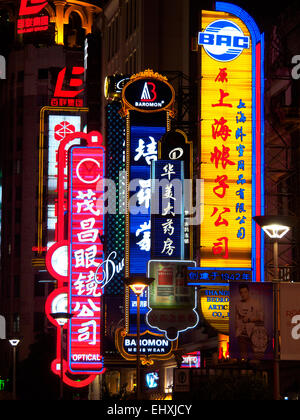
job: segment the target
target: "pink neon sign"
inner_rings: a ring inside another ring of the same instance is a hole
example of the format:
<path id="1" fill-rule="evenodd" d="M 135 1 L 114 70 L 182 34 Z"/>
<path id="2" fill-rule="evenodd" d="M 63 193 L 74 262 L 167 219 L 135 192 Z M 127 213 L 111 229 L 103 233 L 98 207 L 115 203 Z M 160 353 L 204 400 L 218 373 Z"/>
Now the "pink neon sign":
<path id="1" fill-rule="evenodd" d="M 105 152 L 104 147 L 87 147 L 73 146 L 70 150 L 69 179 L 69 237 L 70 241 L 69 250 L 69 310 L 74 314 L 70 322 L 69 335 L 69 368 L 72 373 L 99 373 L 103 367 L 101 352 L 100 326 L 101 322 L 101 301 L 102 289 L 100 284 L 102 279 L 100 270 L 96 273 L 97 268 L 104 260 L 103 244 L 100 239 L 104 232 L 104 219 L 103 184 L 105 160 Z"/>

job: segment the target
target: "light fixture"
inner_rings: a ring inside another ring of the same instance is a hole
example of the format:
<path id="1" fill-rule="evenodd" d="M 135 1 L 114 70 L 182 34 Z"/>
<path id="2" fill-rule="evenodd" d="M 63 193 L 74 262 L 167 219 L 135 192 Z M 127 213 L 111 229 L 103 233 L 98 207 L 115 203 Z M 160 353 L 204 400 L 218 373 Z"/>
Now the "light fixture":
<path id="1" fill-rule="evenodd" d="M 143 292 L 145 288 L 149 286 L 154 280 L 153 278 L 148 278 L 141 276 L 135 276 L 137 277 L 127 278 L 123 281 L 126 285 L 130 287 L 130 288 L 135 294 L 140 296 Z"/>
<path id="2" fill-rule="evenodd" d="M 282 216 L 265 215 L 261 216 L 256 216 L 252 218 L 264 231 L 270 238 L 275 239 L 279 239 L 283 238 L 290 229 L 290 228 L 296 224 L 296 218 L 289 216 Z"/>
<path id="3" fill-rule="evenodd" d="M 65 312 L 57 312 L 55 313 L 51 313 L 50 316 L 51 316 L 57 321 L 58 325 L 63 326 L 70 320 L 73 315 L 69 313 Z"/>
<path id="4" fill-rule="evenodd" d="M 12 346 L 15 347 L 19 344 L 20 340 L 18 339 L 10 339 L 9 341 Z"/>

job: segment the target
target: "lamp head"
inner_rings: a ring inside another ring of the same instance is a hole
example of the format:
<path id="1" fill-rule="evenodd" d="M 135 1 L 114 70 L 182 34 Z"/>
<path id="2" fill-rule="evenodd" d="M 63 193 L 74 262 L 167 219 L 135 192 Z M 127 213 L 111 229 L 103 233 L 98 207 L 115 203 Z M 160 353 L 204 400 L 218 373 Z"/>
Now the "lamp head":
<path id="1" fill-rule="evenodd" d="M 270 238 L 280 239 L 283 238 L 293 225 L 294 226 L 297 222 L 295 217 L 289 216 L 273 216 L 266 215 L 262 216 L 256 216 L 252 218 L 264 231 Z"/>
<path id="2" fill-rule="evenodd" d="M 138 277 L 133 277 L 131 278 L 126 278 L 124 281 L 125 284 L 130 287 L 133 292 L 137 295 L 141 295 L 147 286 L 148 287 L 154 280 L 154 278 Z"/>
<path id="3" fill-rule="evenodd" d="M 12 346 L 15 347 L 19 344 L 20 340 L 18 339 L 10 339 L 9 341 Z"/>
<path id="4" fill-rule="evenodd" d="M 57 322 L 60 326 L 64 326 L 72 317 L 73 315 L 69 313 L 65 312 L 57 312 L 55 313 L 51 313 L 50 316 L 52 316 Z"/>

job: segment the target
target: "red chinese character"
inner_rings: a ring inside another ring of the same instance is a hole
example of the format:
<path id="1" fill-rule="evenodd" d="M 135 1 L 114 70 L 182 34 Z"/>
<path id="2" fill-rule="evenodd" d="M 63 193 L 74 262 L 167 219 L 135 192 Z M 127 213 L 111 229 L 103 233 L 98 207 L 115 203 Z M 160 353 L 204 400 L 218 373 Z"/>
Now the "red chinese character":
<path id="1" fill-rule="evenodd" d="M 224 259 L 228 259 L 228 238 L 226 237 L 221 237 L 216 240 L 220 242 L 215 242 L 213 247 L 212 250 L 214 255 L 219 255 Z"/>
<path id="2" fill-rule="evenodd" d="M 216 220 L 214 224 L 218 227 L 219 226 L 223 224 L 226 226 L 228 226 L 228 221 L 224 218 L 220 217 L 225 213 L 230 212 L 230 209 L 228 208 L 222 207 L 225 209 L 219 215 L 217 220 Z M 214 207 L 214 210 L 211 216 L 212 217 L 218 212 L 218 208 Z"/>
<path id="3" fill-rule="evenodd" d="M 221 137 L 223 141 L 226 141 L 228 137 L 230 137 L 231 134 L 230 134 L 232 130 L 231 131 L 227 125 L 226 126 L 227 121 L 222 116 L 219 121 L 216 119 L 214 119 L 215 123 L 213 124 L 212 125 L 212 135 L 213 139 L 216 139 L 217 137 Z"/>
<path id="4" fill-rule="evenodd" d="M 221 88 L 220 91 L 220 98 L 219 103 L 215 104 L 212 104 L 212 107 L 224 106 L 227 107 L 232 107 L 232 104 L 225 103 L 223 102 L 224 98 L 225 98 L 230 95 L 229 94 L 229 93 L 224 92 Z"/>
<path id="5" fill-rule="evenodd" d="M 228 82 L 227 75 L 227 71 L 226 73 L 227 68 L 220 68 L 220 71 L 218 75 L 215 80 L 215 82 L 219 81 L 223 83 L 224 81 L 227 82 Z"/>
<path id="6" fill-rule="evenodd" d="M 235 163 L 229 160 L 229 154 L 230 148 L 223 145 L 222 146 L 222 151 L 220 151 L 215 145 L 214 151 L 215 152 L 211 153 L 211 162 L 216 164 L 215 165 L 216 169 L 218 169 L 219 162 L 221 161 L 222 167 L 224 169 L 226 169 L 227 165 L 235 165 Z"/>
<path id="7" fill-rule="evenodd" d="M 229 187 L 229 185 L 225 182 L 229 180 L 228 179 L 227 175 L 221 175 L 223 176 L 218 176 L 215 180 L 215 182 L 219 184 L 219 185 L 213 188 L 213 192 L 220 198 L 224 198 L 226 191 Z M 222 192 L 220 193 L 216 192 L 220 189 L 222 189 Z"/>

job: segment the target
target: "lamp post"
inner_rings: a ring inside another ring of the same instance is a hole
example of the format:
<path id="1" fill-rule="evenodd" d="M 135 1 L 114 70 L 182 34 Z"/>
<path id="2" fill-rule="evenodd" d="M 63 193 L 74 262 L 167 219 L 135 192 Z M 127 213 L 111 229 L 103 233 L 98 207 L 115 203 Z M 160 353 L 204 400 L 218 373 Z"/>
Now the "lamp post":
<path id="1" fill-rule="evenodd" d="M 63 329 L 65 324 L 71 319 L 72 315 L 72 314 L 65 312 L 55 312 L 57 313 L 52 313 L 50 314 L 57 322 L 60 327 L 61 336 L 60 338 L 61 344 L 60 359 L 60 400 L 64 399 L 63 398 Z"/>
<path id="2" fill-rule="evenodd" d="M 288 216 L 270 216 L 267 215 L 263 216 L 256 216 L 252 218 L 263 230 L 270 238 L 274 240 L 273 245 L 274 272 L 273 283 L 273 292 L 274 302 L 273 306 L 274 328 L 274 400 L 280 400 L 280 373 L 279 364 L 280 360 L 279 347 L 279 323 L 278 319 L 279 313 L 279 284 L 280 280 L 278 258 L 278 240 L 284 237 L 286 234 L 295 223 L 295 218 Z"/>
<path id="3" fill-rule="evenodd" d="M 145 288 L 149 286 L 154 280 L 154 278 L 149 278 L 138 276 L 139 277 L 126 278 L 124 282 L 135 294 L 137 298 L 137 348 L 136 371 L 136 380 L 137 384 L 136 389 L 137 400 L 140 400 L 141 392 L 140 368 L 140 295 L 144 292 Z"/>
<path id="4" fill-rule="evenodd" d="M 10 339 L 9 342 L 11 344 L 13 351 L 13 400 L 16 400 L 16 348 L 20 341 L 19 339 Z"/>

